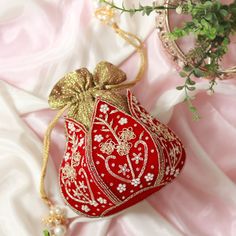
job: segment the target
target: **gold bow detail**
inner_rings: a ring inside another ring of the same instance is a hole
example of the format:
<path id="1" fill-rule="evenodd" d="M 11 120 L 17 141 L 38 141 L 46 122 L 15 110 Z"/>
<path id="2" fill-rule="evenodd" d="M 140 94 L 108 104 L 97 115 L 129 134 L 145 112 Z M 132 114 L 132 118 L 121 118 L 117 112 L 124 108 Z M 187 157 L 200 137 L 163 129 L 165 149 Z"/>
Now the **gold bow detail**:
<path id="1" fill-rule="evenodd" d="M 120 84 L 126 80 L 126 74 L 121 70 L 117 67 L 110 63 L 106 62 L 100 62 L 96 67 L 92 75 L 88 70 L 89 69 L 84 68 L 71 72 L 67 74 L 55 85 L 50 94 L 49 99 L 49 104 L 52 109 L 61 109 L 70 103 L 67 116 L 70 118 L 72 118 L 80 122 L 88 128 L 90 124 L 94 108 L 95 102 L 97 97 L 100 97 L 111 103 L 124 111 L 128 112 L 128 107 L 125 96 L 118 93 L 117 90 L 125 87 Z"/>

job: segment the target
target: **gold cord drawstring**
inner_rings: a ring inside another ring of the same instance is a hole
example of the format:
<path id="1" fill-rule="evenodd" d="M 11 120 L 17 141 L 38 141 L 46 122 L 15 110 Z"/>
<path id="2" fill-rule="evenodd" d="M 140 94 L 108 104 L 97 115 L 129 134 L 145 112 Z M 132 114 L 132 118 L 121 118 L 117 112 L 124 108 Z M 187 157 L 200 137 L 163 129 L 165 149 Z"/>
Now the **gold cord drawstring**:
<path id="1" fill-rule="evenodd" d="M 114 12 L 111 8 L 107 7 L 101 7 L 95 11 L 95 15 L 102 23 L 111 27 L 118 35 L 135 48 L 135 50 L 139 53 L 141 61 L 140 63 L 140 67 L 139 71 L 134 80 L 130 82 L 117 85 L 107 85 L 106 88 L 109 89 L 121 89 L 133 87 L 136 84 L 141 80 L 145 71 L 147 62 L 146 53 L 146 51 L 143 43 L 137 36 L 133 34 L 123 30 L 114 22 L 115 16 Z"/>
<path id="2" fill-rule="evenodd" d="M 106 85 L 106 89 L 121 89 L 128 88 L 133 86 L 140 81 L 144 73 L 147 63 L 146 54 L 144 46 L 142 42 L 138 37 L 131 33 L 125 31 L 120 28 L 117 24 L 113 22 L 114 18 L 114 14 L 113 10 L 109 8 L 104 7 L 98 9 L 95 13 L 96 17 L 104 23 L 112 27 L 113 29 L 118 35 L 135 48 L 135 50 L 139 53 L 141 60 L 140 68 L 135 80 L 130 82 L 116 85 Z M 44 144 L 43 161 L 40 180 L 40 195 L 43 200 L 49 207 L 53 207 L 53 203 L 49 198 L 45 190 L 44 179 L 45 181 L 46 172 L 49 156 L 50 142 L 50 138 L 52 131 L 56 124 L 59 119 L 65 111 L 69 108 L 71 104 L 68 104 L 58 112 L 55 117 L 51 122 L 48 127 L 44 137 Z"/>
<path id="3" fill-rule="evenodd" d="M 47 195 L 45 190 L 44 181 L 46 175 L 46 171 L 49 157 L 50 141 L 50 138 L 52 131 L 56 124 L 59 119 L 65 111 L 69 108 L 70 104 L 69 104 L 60 110 L 59 111 L 49 125 L 46 131 L 44 138 L 43 147 L 44 145 L 43 158 L 43 163 L 41 172 L 40 183 L 40 195 L 43 201 L 44 201 L 50 208 L 53 204 Z"/>

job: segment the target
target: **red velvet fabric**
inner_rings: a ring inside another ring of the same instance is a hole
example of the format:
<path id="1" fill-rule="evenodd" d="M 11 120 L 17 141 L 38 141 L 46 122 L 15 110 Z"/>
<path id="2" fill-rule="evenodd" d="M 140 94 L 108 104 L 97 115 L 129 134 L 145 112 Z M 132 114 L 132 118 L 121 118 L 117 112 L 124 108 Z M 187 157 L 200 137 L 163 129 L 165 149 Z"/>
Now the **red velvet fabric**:
<path id="1" fill-rule="evenodd" d="M 88 131 L 79 123 L 71 119 L 66 119 L 65 123 L 67 139 L 67 144 L 65 154 L 60 169 L 60 185 L 62 194 L 66 202 L 72 209 L 81 214 L 91 217 L 98 217 L 111 215 L 127 208 L 142 200 L 163 187 L 178 176 L 185 162 L 185 152 L 181 142 L 171 130 L 157 120 L 152 118 L 139 103 L 135 97 L 128 90 L 127 97 L 130 113 L 129 115 L 111 104 L 98 98 L 95 107 L 90 129 Z"/>

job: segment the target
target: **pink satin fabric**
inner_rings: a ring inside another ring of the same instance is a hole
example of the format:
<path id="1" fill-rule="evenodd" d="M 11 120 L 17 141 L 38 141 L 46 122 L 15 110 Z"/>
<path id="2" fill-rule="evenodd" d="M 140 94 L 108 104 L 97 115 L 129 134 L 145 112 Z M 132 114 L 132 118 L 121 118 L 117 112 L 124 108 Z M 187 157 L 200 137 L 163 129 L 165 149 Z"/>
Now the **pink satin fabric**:
<path id="1" fill-rule="evenodd" d="M 185 104 L 181 103 L 175 106 L 169 125 L 182 140 L 187 152 L 187 162 L 181 175 L 172 183 L 137 206 L 129 209 L 115 217 L 99 221 L 84 222 L 71 213 L 70 224 L 68 236 L 99 236 L 103 235 L 112 236 L 163 235 L 210 236 L 236 236 L 236 148 L 235 144 L 236 132 L 236 116 L 235 107 L 236 101 L 235 90 L 236 84 L 233 80 L 226 82 L 219 82 L 220 86 L 233 86 L 232 93 L 217 93 L 212 96 L 208 96 L 203 92 L 199 92 L 194 103 L 197 107 L 202 118 L 199 122 L 193 121 Z M 1 14 L 0 33 L 0 79 L 13 86 L 45 100 L 56 81 L 66 72 L 87 65 L 92 69 L 99 59 L 104 59 L 103 48 L 107 47 L 95 35 L 101 35 L 101 29 L 92 31 L 95 38 L 81 38 L 80 34 L 91 34 L 91 19 L 94 8 L 91 1 L 71 1 L 25 1 L 25 4 L 14 5 Z M 142 103 L 149 111 L 153 111 L 157 100 L 165 93 L 183 82 L 163 50 L 154 28 L 145 40 L 148 52 L 148 68 L 144 78 L 133 90 L 134 93 Z M 35 134 L 42 140 L 46 129 L 55 112 L 48 109 L 31 110 L 32 112 L 23 113 L 21 117 Z M 115 52 L 110 51 L 109 60 L 115 64 L 119 63 L 130 79 L 134 78 L 137 68 L 138 55 L 129 56 L 133 49 L 127 51 Z M 53 133 L 51 155 L 56 168 L 58 168 L 64 151 L 64 144 L 65 140 L 62 120 Z M 62 205 L 63 203 L 58 191 L 56 176 L 51 176 L 48 185 L 50 194 L 55 201 Z M 34 217 L 40 222 L 42 212 L 46 214 L 47 210 L 35 195 L 34 200 L 41 204 L 41 214 L 34 213 Z M 35 232 L 34 235 L 41 235 L 38 228 L 23 232 Z M 137 34 L 146 36 L 149 32 L 138 30 Z M 18 212 L 19 219 L 24 213 L 24 208 Z M 102 29 L 109 34 L 115 34 L 110 29 Z M 0 223 L 4 222 L 4 215 L 0 214 Z M 133 25 L 129 29 L 135 29 L 139 26 Z M 21 226 L 31 228 L 28 224 Z M 227 58 L 229 65 L 232 59 Z M 79 39 L 79 45 L 74 42 Z M 61 45 L 67 45 L 61 50 Z M 100 57 L 93 57 L 96 53 Z M 38 188 L 37 184 L 31 188 Z M 4 230 L 0 231 L 5 236 Z M 50 172 L 46 175 L 50 177 Z M 235 57 L 235 53 L 231 56 Z"/>

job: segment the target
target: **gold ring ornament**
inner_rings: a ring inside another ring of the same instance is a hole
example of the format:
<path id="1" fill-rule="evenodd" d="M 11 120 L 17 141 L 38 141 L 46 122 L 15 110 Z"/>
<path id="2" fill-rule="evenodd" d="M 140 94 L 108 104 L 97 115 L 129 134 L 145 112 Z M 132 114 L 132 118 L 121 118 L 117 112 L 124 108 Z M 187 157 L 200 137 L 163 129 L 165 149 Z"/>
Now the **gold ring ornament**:
<path id="1" fill-rule="evenodd" d="M 187 54 L 180 46 L 177 41 L 170 37 L 171 31 L 172 33 L 171 21 L 171 17 L 170 17 L 172 9 L 169 9 L 168 6 L 178 5 L 180 1 L 172 0 L 165 0 L 163 5 L 167 8 L 164 10 L 158 10 L 157 13 L 156 22 L 156 26 L 158 30 L 158 34 L 163 46 L 165 50 L 170 56 L 172 60 L 176 65 L 179 70 L 182 70 L 184 66 L 189 65 L 190 65 L 194 66 L 194 62 L 195 58 L 188 55 Z M 219 69 L 218 68 L 219 79 L 222 80 L 233 79 L 236 74 L 236 66 L 231 67 L 229 68 L 225 68 L 221 65 Z M 182 14 L 181 9 L 176 8 L 177 15 L 178 14 Z M 200 66 L 199 69 L 203 72 L 207 71 L 204 67 Z M 212 77 L 208 76 L 207 75 L 206 79 L 212 79 Z M 199 2 L 198 0 L 194 2 Z M 210 63 L 210 61 L 207 62 Z M 208 60 L 207 58 L 206 61 Z"/>

